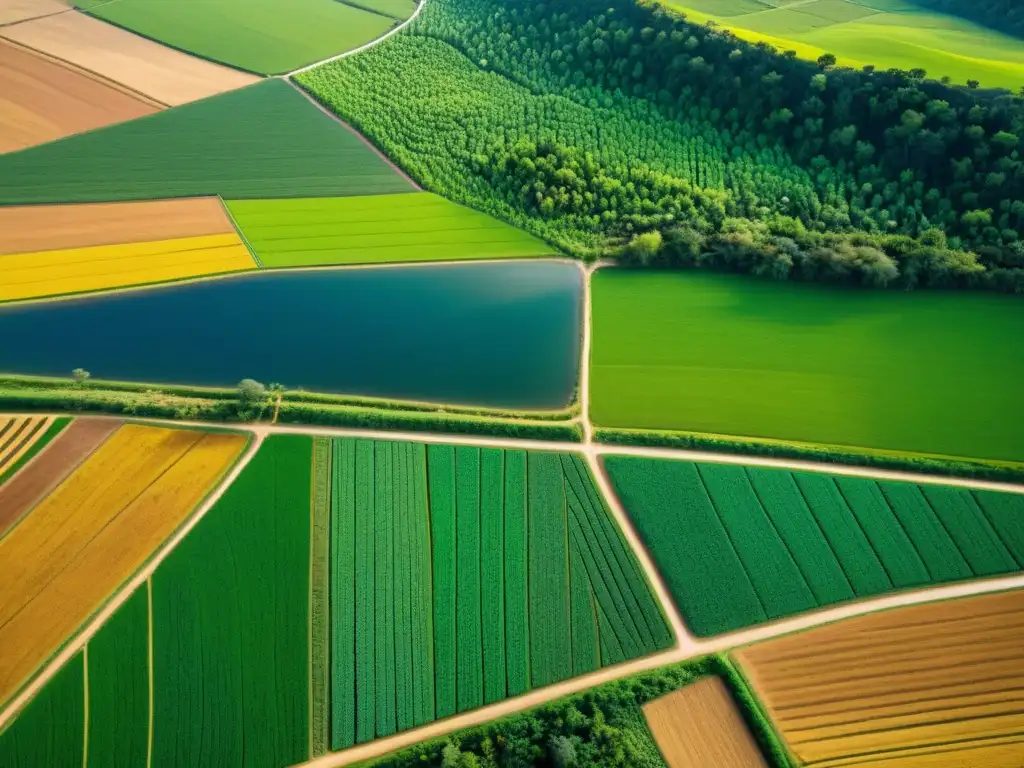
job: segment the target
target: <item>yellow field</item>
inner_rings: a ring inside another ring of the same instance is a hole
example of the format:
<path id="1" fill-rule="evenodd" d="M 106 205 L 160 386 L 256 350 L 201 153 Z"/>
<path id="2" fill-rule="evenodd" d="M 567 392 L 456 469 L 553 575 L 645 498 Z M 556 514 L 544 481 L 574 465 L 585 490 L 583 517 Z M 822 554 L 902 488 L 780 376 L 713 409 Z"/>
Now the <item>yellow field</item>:
<path id="1" fill-rule="evenodd" d="M 767 764 L 723 681 L 717 677 L 707 677 L 643 706 L 643 712 L 657 744 L 669 768 L 767 768 Z"/>
<path id="2" fill-rule="evenodd" d="M 100 246 L 0 256 L 0 301 L 10 301 L 102 290 L 171 281 L 201 276 L 254 269 L 256 264 L 236 233 L 127 244 Z"/>
<path id="3" fill-rule="evenodd" d="M 1024 592 L 1016 591 L 899 609 L 843 621 L 746 648 L 736 654 L 775 723 L 802 764 L 831 768 L 843 766 L 894 766 L 898 768 L 937 768 L 941 766 L 983 766 L 987 768 L 1021 768 L 1024 748 Z"/>
<path id="4" fill-rule="evenodd" d="M 22 417 L 20 418 L 0 418 L 0 475 L 17 462 L 47 430 L 53 420 L 52 417 Z"/>
<path id="5" fill-rule="evenodd" d="M 121 584 L 140 568 L 162 541 L 177 529 L 244 449 L 245 437 L 128 425 L 122 427 L 77 470 L 0 541 L 0 687 L 0 704 L 7 700 L 84 623 Z"/>

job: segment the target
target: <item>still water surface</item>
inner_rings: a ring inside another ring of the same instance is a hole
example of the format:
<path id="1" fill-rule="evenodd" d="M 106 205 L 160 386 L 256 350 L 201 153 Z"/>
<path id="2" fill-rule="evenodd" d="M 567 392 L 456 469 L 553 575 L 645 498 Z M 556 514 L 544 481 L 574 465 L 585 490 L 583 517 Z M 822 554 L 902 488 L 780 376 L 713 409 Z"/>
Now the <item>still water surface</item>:
<path id="1" fill-rule="evenodd" d="M 575 265 L 553 262 L 480 264 L 258 274 L 143 291 L 31 305 L 0 307 L 0 372 L 68 376 L 73 368 L 84 367 L 96 378 L 183 384 L 230 386 L 247 377 L 315 391 L 514 408 L 555 408 L 567 405 L 575 389 L 579 365 L 582 277 Z"/>

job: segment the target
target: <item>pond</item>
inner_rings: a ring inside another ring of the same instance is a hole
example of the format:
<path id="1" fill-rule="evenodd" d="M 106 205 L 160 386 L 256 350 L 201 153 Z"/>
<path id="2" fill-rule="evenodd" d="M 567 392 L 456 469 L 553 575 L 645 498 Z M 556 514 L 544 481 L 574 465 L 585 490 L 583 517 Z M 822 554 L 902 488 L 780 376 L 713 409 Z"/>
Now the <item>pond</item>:
<path id="1" fill-rule="evenodd" d="M 569 404 L 577 384 L 582 316 L 582 275 L 576 265 L 560 262 L 520 262 L 343 270 L 256 273 L 237 277 L 116 294 L 0 308 L 0 372 L 68 376 L 73 368 L 86 368 L 94 378 L 231 387 L 244 377 L 312 391 L 522 409 L 560 408 Z"/>

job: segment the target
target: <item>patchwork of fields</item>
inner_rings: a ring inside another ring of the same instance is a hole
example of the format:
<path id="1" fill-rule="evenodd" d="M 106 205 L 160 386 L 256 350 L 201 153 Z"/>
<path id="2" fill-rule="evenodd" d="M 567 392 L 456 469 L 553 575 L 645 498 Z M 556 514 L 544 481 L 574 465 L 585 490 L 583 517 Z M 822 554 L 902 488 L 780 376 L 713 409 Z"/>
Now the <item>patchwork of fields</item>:
<path id="1" fill-rule="evenodd" d="M 0 701 L 7 701 L 66 640 L 120 586 L 187 517 L 240 454 L 246 440 L 238 434 L 218 434 L 127 425 L 121 427 L 56 488 L 0 539 L 0 643 L 6 649 L 0 661 Z M 11 483 L 20 482 L 20 474 Z"/>
<path id="2" fill-rule="evenodd" d="M 1015 591 L 909 607 L 846 620 L 741 649 L 736 656 L 801 766 L 881 766 L 1018 768 L 1024 753 L 1024 714 L 1021 707 L 1024 684 L 1024 646 L 1020 641 L 1020 627 L 1024 614 L 1024 593 Z"/>
<path id="3" fill-rule="evenodd" d="M 706 636 L 745 627 L 825 606 L 902 589 L 1016 572 L 1024 566 L 1024 495 L 750 467 L 625 457 L 606 457 L 605 462 L 615 488 L 663 576 L 677 604 L 695 635 Z"/>
<path id="4" fill-rule="evenodd" d="M 870 64 L 881 70 L 895 67 L 905 70 L 923 68 L 935 79 L 945 76 L 962 85 L 972 78 L 987 87 L 1000 87 L 1015 91 L 1024 83 L 1024 48 L 1018 39 L 956 17 L 928 10 L 907 0 L 810 0 L 806 2 L 764 2 L 758 0 L 662 0 L 668 7 L 681 12 L 695 23 L 712 22 L 751 43 L 767 42 L 781 51 L 792 50 L 803 58 L 814 60 L 826 52 L 836 56 L 839 65 L 859 68 Z"/>
<path id="5" fill-rule="evenodd" d="M 429 192 L 407 194 L 373 195 L 357 197 L 235 201 L 227 203 L 233 217 L 263 265 L 267 267 L 287 267 L 448 260 L 468 260 L 555 255 L 555 251 L 543 241 L 485 214 L 456 204 Z"/>
<path id="6" fill-rule="evenodd" d="M 973 293 L 865 291 L 769 281 L 706 273 L 599 270 L 593 278 L 592 418 L 597 426 L 665 429 L 1012 461 L 1024 458 L 1024 405 L 1019 395 L 1019 383 L 1024 377 L 1024 350 L 1006 347 L 1005 338 L 1024 335 L 1024 306 L 1012 296 Z"/>
<path id="7" fill-rule="evenodd" d="M 580 456 L 359 440 L 334 441 L 331 499 L 332 748 L 338 749 L 403 730 L 670 646 L 671 634 L 639 566 L 601 498 Z"/>
<path id="8" fill-rule="evenodd" d="M 416 4 L 411 0 L 292 0 L 285 4 L 269 0 L 207 0 L 201 3 L 154 2 L 150 0 L 117 0 L 111 3 L 92 0 L 74 0 L 75 4 L 94 16 L 158 41 L 202 57 L 261 74 L 281 74 L 360 46 L 380 36 L 414 11 Z"/>
<path id="9" fill-rule="evenodd" d="M 29 455 L 40 448 L 39 443 L 51 439 L 54 434 L 51 430 L 57 420 L 53 417 L 21 417 L 7 418 L 0 416 L 0 480 L 8 476 L 16 466 L 22 464 Z"/>
<path id="10" fill-rule="evenodd" d="M 321 195 L 355 195 L 412 191 L 412 187 L 357 136 L 323 113 L 302 94 L 282 80 L 275 79 L 158 114 L 0 157 L 0 204 L 99 202 L 219 195 L 227 199 Z"/>

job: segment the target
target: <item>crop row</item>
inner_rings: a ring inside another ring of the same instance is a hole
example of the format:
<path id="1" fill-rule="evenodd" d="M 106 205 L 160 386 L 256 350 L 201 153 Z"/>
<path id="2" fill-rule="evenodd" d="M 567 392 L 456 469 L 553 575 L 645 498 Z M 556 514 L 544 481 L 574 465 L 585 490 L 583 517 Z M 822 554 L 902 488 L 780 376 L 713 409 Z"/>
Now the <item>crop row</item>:
<path id="1" fill-rule="evenodd" d="M 332 506 L 332 748 L 339 749 L 456 714 L 667 646 L 672 638 L 638 565 L 604 505 L 581 458 L 547 453 L 360 440 L 339 440 L 335 443 Z"/>
<path id="2" fill-rule="evenodd" d="M 612 480 L 694 632 L 701 635 L 714 634 L 848 600 L 882 594 L 895 590 L 1018 571 L 1024 562 L 1024 496 L 946 487 L 737 466 L 610 457 L 607 464 Z"/>

